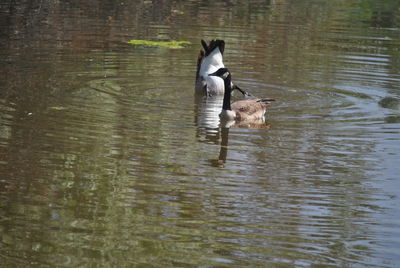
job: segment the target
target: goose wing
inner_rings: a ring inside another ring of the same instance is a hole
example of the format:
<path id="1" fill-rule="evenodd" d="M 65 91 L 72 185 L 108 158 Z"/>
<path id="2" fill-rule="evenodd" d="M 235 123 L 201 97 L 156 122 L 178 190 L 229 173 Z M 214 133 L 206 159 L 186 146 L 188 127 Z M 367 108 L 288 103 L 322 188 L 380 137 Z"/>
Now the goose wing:
<path id="1" fill-rule="evenodd" d="M 254 118 L 261 118 L 264 114 L 266 110 L 270 105 L 271 107 L 271 102 L 275 100 L 274 99 L 266 98 L 254 98 L 256 99 L 251 99 L 238 101 L 231 104 L 231 109 L 237 112 L 239 119 Z"/>
<path id="2" fill-rule="evenodd" d="M 197 61 L 197 65 L 196 78 L 196 82 L 199 79 L 200 73 L 201 64 L 205 56 L 204 51 L 200 50 Z"/>
<path id="3" fill-rule="evenodd" d="M 211 40 L 208 46 L 204 40 L 201 40 L 201 43 L 203 47 L 205 54 L 206 57 L 212 53 L 216 48 L 218 48 L 221 54 L 221 56 L 224 52 L 225 44 L 224 40 L 220 40 L 216 39 L 218 40 Z"/>
<path id="4" fill-rule="evenodd" d="M 205 80 L 206 82 L 206 92 L 208 95 L 209 96 L 216 95 L 220 95 L 224 94 L 224 88 L 225 88 L 224 84 L 224 80 L 218 77 L 212 76 L 207 76 Z"/>

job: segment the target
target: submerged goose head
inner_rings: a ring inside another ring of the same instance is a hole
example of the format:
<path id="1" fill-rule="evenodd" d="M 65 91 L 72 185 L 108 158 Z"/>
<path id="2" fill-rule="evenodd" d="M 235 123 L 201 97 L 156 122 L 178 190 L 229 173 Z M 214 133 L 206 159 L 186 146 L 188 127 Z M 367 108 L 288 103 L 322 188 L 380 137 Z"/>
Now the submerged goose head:
<path id="1" fill-rule="evenodd" d="M 255 98 L 244 100 L 239 101 L 232 103 L 230 101 L 231 93 L 235 88 L 231 81 L 231 72 L 226 68 L 224 67 L 217 70 L 216 72 L 209 74 L 209 76 L 215 76 L 221 78 L 224 82 L 224 88 L 225 86 L 222 111 L 220 117 L 227 120 L 235 120 L 239 121 L 244 120 L 256 120 L 264 117 L 266 110 L 271 104 L 274 99 L 268 98 Z"/>

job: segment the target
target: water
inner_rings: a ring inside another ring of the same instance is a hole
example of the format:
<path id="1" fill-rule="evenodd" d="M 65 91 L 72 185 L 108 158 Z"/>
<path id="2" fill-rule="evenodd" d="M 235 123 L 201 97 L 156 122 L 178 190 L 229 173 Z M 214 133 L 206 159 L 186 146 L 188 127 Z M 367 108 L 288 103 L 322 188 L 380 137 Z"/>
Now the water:
<path id="1" fill-rule="evenodd" d="M 113 2 L 87 1 L 83 4 L 72 1 L 52 1 L 8 2 L 0 4 L 0 261 L 0 267 L 192 267 L 398 267 L 400 263 L 400 203 L 398 186 L 400 147 L 400 112 L 399 1 L 253 1 L 202 3 L 204 2 L 145 1 Z M 278 99 L 267 115 L 267 121 L 264 125 L 222 127 L 216 115 L 221 99 L 194 98 L 195 65 L 201 39 L 219 38 L 226 40 L 225 61 L 237 84 L 255 95 Z M 125 44 L 130 39 L 189 40 L 195 44 L 185 49 L 137 48 Z"/>

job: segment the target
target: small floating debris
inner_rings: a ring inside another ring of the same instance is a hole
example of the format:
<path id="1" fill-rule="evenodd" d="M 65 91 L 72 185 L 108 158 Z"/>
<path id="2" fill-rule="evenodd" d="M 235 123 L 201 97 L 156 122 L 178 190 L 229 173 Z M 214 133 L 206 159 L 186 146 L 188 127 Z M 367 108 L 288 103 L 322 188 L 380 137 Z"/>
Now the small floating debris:
<path id="1" fill-rule="evenodd" d="M 391 109 L 400 109 L 400 99 L 392 97 L 385 97 L 379 101 L 379 105 L 384 108 Z"/>
<path id="2" fill-rule="evenodd" d="M 158 41 L 140 40 L 131 40 L 127 43 L 136 46 L 155 47 L 162 47 L 166 48 L 173 49 L 183 48 L 188 46 L 191 45 L 191 42 L 187 41 Z"/>
<path id="3" fill-rule="evenodd" d="M 400 123 L 400 116 L 396 115 L 390 115 L 392 116 L 385 117 L 385 123 L 392 124 L 396 124 Z"/>

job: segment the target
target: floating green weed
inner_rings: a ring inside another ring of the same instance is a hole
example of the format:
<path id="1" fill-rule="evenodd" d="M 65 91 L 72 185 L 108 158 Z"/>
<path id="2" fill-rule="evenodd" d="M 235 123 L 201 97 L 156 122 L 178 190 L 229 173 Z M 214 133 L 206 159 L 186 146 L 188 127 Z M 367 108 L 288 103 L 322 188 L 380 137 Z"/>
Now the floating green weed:
<path id="1" fill-rule="evenodd" d="M 138 40 L 132 40 L 127 43 L 129 44 L 137 46 L 142 46 L 157 47 L 161 47 L 173 49 L 182 48 L 191 45 L 191 42 L 185 41 L 158 41 Z"/>
<path id="2" fill-rule="evenodd" d="M 59 106 L 54 106 L 47 108 L 50 110 L 61 111 L 67 109 L 65 107 Z"/>

